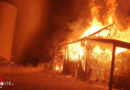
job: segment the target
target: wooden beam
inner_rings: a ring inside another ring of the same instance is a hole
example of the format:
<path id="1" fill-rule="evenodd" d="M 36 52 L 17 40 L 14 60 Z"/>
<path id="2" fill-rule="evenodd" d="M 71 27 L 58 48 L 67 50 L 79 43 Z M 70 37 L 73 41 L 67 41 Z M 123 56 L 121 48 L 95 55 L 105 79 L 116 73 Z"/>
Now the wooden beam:
<path id="1" fill-rule="evenodd" d="M 114 43 L 113 45 L 112 57 L 111 66 L 110 75 L 109 86 L 109 90 L 112 90 L 112 84 L 113 80 L 114 68 L 115 57 L 115 53 L 116 47 Z"/>

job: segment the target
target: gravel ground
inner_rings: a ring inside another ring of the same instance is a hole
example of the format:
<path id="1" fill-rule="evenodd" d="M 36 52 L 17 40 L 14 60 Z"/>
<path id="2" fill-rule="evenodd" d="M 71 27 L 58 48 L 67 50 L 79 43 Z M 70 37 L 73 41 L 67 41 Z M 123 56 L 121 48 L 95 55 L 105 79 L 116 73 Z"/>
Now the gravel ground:
<path id="1" fill-rule="evenodd" d="M 58 72 L 51 71 L 39 69 L 40 68 L 35 69 L 31 68 L 23 68 L 25 69 L 16 67 L 14 68 L 1 68 L 0 73 L 0 77 L 2 77 L 2 81 L 4 82 L 11 81 L 12 85 L 13 83 L 14 85 L 7 86 L 7 85 L 2 87 L 3 90 L 108 90 L 107 87 L 100 85 L 92 84 L 88 84 L 87 82 L 75 79 L 75 78 L 68 76 L 66 76 Z"/>

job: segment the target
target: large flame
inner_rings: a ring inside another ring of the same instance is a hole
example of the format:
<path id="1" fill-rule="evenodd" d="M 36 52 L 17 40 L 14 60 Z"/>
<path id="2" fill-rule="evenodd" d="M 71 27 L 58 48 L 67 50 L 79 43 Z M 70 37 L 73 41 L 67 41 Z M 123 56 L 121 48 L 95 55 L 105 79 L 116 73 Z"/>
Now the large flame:
<path id="1" fill-rule="evenodd" d="M 101 22 L 98 20 L 99 15 L 98 12 L 99 14 L 99 9 L 98 8 L 94 3 L 94 1 L 93 1 L 91 2 L 90 3 L 91 11 L 92 21 L 90 23 L 90 27 L 88 27 L 85 31 L 85 33 L 81 36 L 83 37 L 87 36 L 95 32 L 103 27 Z"/>
<path id="2" fill-rule="evenodd" d="M 116 17 L 115 10 L 116 12 L 117 4 L 117 0 L 105 0 L 106 4 L 108 8 L 107 17 L 104 17 L 108 19 L 106 19 L 108 24 L 113 23 L 115 21 Z"/>
<path id="3" fill-rule="evenodd" d="M 90 25 L 87 29 L 86 28 L 84 33 L 83 36 L 82 34 L 80 38 L 82 38 L 96 32 L 102 28 L 104 27 L 102 22 L 101 22 L 98 20 L 99 16 L 99 7 L 95 4 L 95 0 L 90 0 L 90 4 L 91 10 L 92 22 L 91 20 Z M 106 16 L 105 17 L 105 24 L 110 24 L 114 23 L 115 20 L 116 22 L 116 16 L 115 12 L 117 7 L 117 1 L 115 0 L 105 0 L 106 4 L 107 8 L 108 6 L 108 11 Z M 70 60 L 75 61 L 79 60 L 83 55 L 84 54 L 83 50 L 83 46 L 82 48 L 81 43 L 77 43 L 73 44 L 70 44 L 68 45 Z M 95 35 L 95 36 L 108 37 L 106 36 L 111 33 L 110 32 L 109 30 L 105 30 L 101 32 L 100 33 Z M 93 50 L 93 52 L 98 52 L 93 55 L 97 56 L 95 55 L 100 54 L 103 52 L 101 48 L 98 47 L 100 46 L 96 46 Z M 117 48 L 116 51 L 116 55 L 117 55 L 122 52 L 127 50 L 128 49 L 121 48 Z M 118 35 L 116 36 L 113 35 L 112 38 L 116 39 L 125 40 L 121 37 L 122 38 L 118 37 Z M 105 50 L 106 53 L 110 54 L 110 50 L 108 49 Z M 120 31 L 116 31 L 119 33 L 117 34 L 120 34 Z M 114 32 L 113 30 L 112 32 Z M 126 41 L 128 41 L 127 39 Z"/>
<path id="4" fill-rule="evenodd" d="M 80 57 L 82 57 L 84 53 L 83 50 L 83 49 L 80 42 L 72 44 L 70 44 L 68 45 L 69 53 L 68 51 L 69 55 L 69 59 L 74 61 L 78 61 L 76 60 L 80 59 Z"/>
<path id="5" fill-rule="evenodd" d="M 103 25 L 108 25 L 113 23 L 118 22 L 116 15 L 116 10 L 118 3 L 117 5 L 117 0 L 105 0 L 107 8 L 108 8 L 107 11 L 107 15 L 104 16 L 104 23 L 101 22 L 99 18 L 100 17 L 99 12 L 100 8 L 95 4 L 95 0 L 90 0 L 91 15 L 92 19 L 90 23 L 89 21 L 90 26 L 84 29 L 84 33 L 78 38 L 82 38 L 90 35 L 91 34 L 96 32 L 102 28 L 106 26 Z M 81 43 L 82 42 L 76 42 L 78 43 L 69 44 L 66 49 L 67 53 L 67 56 L 64 57 L 68 57 L 70 58 L 65 59 L 70 61 L 77 62 L 79 60 L 81 60 L 84 71 L 85 69 L 84 70 L 85 67 L 85 61 L 83 60 L 84 56 L 86 56 L 85 58 L 86 61 L 87 55 L 86 57 L 87 54 L 85 53 L 90 53 L 85 49 L 84 51 L 84 48 Z M 103 64 L 101 65 L 106 65 L 111 62 L 112 54 L 112 49 L 108 48 L 102 49 L 104 48 L 100 47 L 102 45 L 95 44 L 95 48 L 94 46 L 91 53 L 91 55 L 94 59 L 99 61 L 99 62 Z M 107 28 L 107 29 L 93 36 L 96 37 L 109 38 L 123 41 L 130 42 L 130 38 L 127 37 L 130 35 L 130 31 L 129 27 L 128 30 L 124 32 L 122 32 L 119 30 L 114 29 L 110 28 Z M 115 55 L 117 55 L 121 53 L 122 52 L 126 51 L 128 49 L 122 48 L 117 47 L 116 50 Z M 83 43 L 87 46 L 88 45 L 88 41 L 86 41 Z M 57 65 L 56 70 L 59 70 L 59 68 Z M 130 23 L 129 26 L 130 28 Z M 116 31 L 116 36 L 115 34 Z M 94 62 L 96 62 L 95 60 Z M 94 67 L 96 67 L 95 65 Z M 97 72 L 96 70 L 95 72 Z M 85 51 L 87 52 L 84 52 Z"/>

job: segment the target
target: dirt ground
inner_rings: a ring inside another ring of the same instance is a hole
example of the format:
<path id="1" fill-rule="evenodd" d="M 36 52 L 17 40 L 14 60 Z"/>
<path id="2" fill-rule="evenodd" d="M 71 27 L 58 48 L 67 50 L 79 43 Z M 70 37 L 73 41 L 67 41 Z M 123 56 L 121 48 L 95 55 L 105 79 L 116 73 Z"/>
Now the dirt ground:
<path id="1" fill-rule="evenodd" d="M 88 84 L 88 83 L 84 81 L 78 80 L 70 76 L 66 76 L 58 72 L 51 71 L 39 69 L 40 68 L 35 69 L 31 68 L 20 68 L 16 67 L 14 68 L 1 68 L 0 73 L 0 77 L 1 77 L 3 82 L 11 81 L 11 83 L 15 84 L 13 85 L 7 86 L 7 85 L 2 87 L 3 90 L 108 90 L 106 86 L 99 85 L 93 84 Z"/>

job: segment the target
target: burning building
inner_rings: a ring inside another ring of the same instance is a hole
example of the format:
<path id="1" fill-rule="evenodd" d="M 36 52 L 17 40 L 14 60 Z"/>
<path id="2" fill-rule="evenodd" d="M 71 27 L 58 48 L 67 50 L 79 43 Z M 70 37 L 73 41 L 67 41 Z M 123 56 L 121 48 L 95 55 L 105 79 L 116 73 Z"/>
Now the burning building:
<path id="1" fill-rule="evenodd" d="M 4 57 L 5 59 L 14 61 L 18 66 L 19 64 L 26 65 L 31 64 L 35 66 L 42 62 L 47 63 L 52 60 L 53 60 L 53 68 L 54 70 L 62 72 L 67 75 L 71 75 L 76 78 L 86 81 L 90 83 L 96 83 L 105 85 L 109 86 L 110 90 L 112 89 L 112 85 L 115 88 L 121 88 L 128 89 L 129 85 L 128 84 L 130 80 L 130 75 L 129 68 L 130 70 L 129 62 L 130 56 L 129 58 L 130 53 L 129 48 L 130 50 L 130 16 L 126 17 L 122 15 L 119 11 L 124 11 L 118 8 L 118 4 L 123 4 L 121 0 L 45 0 L 2 0 L 2 3 L 0 0 L 0 19 L 1 17 L 0 29 L 1 33 L 0 34 L 1 38 L 0 39 L 0 50 L 1 48 L 0 56 Z M 48 67 L 51 66 L 50 63 L 46 66 Z M 128 9 L 129 5 L 127 7 L 123 7 Z M 53 58 L 53 53 L 55 57 Z M 54 53 L 53 52 L 54 47 Z"/>
<path id="2" fill-rule="evenodd" d="M 114 26 L 115 25 L 110 25 L 106 27 L 94 33 L 89 36 L 73 42 L 67 43 L 62 44 L 57 47 L 55 51 L 56 56 L 55 54 L 54 68 L 55 70 L 64 71 L 62 72 L 69 75 L 70 74 L 77 78 L 84 79 L 82 80 L 92 81 L 96 82 L 109 84 L 110 87 L 108 88 L 112 88 L 111 83 L 112 85 L 112 81 L 114 69 L 115 67 L 115 76 L 125 71 L 122 71 L 121 69 L 122 65 L 121 64 L 123 61 L 123 60 L 127 62 L 124 63 L 129 63 L 129 57 L 127 58 L 128 60 L 125 60 L 119 55 L 127 52 L 128 54 L 130 53 L 128 49 L 130 49 L 130 43 L 123 42 L 118 40 L 110 39 L 104 39 L 103 37 L 99 37 L 97 34 L 101 35 L 99 33 L 106 29 L 106 30 L 112 26 Z M 125 70 L 128 71 L 129 70 L 129 66 L 127 65 L 123 67 L 127 69 Z M 58 49 L 59 46 L 63 48 Z M 114 64 L 115 62 L 115 66 L 114 68 Z M 119 58 L 120 56 L 120 60 Z M 120 63 L 120 66 L 119 64 Z"/>
<path id="3" fill-rule="evenodd" d="M 127 80 L 125 83 L 124 82 L 124 80 L 128 79 L 130 74 L 129 69 L 130 69 L 129 62 L 130 56 L 129 58 L 130 53 L 129 48 L 130 50 L 130 36 L 129 38 L 130 33 L 129 22 L 128 25 L 128 29 L 122 33 L 118 26 L 119 25 L 120 27 L 119 21 L 117 17 L 115 12 L 118 5 L 117 1 L 115 0 L 106 0 L 106 5 L 112 8 L 108 8 L 107 15 L 105 15 L 104 23 L 99 20 L 100 15 L 99 12 L 99 7 L 95 4 L 96 0 L 90 0 L 91 13 L 92 19 L 90 23 L 90 26 L 87 28 L 83 34 L 81 34 L 78 40 L 72 39 L 74 40 L 67 41 L 56 46 L 54 52 L 55 52 L 54 59 L 54 70 L 61 71 L 65 74 L 75 76 L 73 77 L 79 78 L 83 80 L 87 80 L 89 82 L 101 83 L 107 85 L 109 85 L 109 90 L 113 89 L 112 88 L 112 83 L 114 88 L 121 88 L 123 87 L 128 89 L 129 88 Z M 121 83 L 124 83 L 124 84 L 121 85 Z M 105 26 L 105 24 L 107 25 L 109 26 Z M 126 58 L 123 57 L 127 56 L 126 57 Z M 114 23 L 116 22 L 117 24 Z M 72 36 L 73 38 L 73 33 Z"/>

